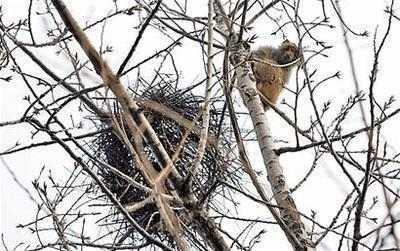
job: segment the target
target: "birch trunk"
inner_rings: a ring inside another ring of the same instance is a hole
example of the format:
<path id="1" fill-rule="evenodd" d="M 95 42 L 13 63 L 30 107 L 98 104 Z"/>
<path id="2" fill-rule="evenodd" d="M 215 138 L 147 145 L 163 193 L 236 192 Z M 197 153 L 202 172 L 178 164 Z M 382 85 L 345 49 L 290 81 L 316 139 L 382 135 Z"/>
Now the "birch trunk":
<path id="1" fill-rule="evenodd" d="M 264 163 L 266 167 L 268 178 L 272 188 L 274 198 L 279 209 L 280 215 L 287 228 L 290 233 L 285 233 L 291 243 L 294 250 L 314 250 L 313 245 L 306 232 L 305 227 L 300 218 L 300 215 L 290 193 L 283 170 L 279 162 L 279 158 L 273 150 L 272 134 L 268 125 L 268 120 L 266 116 L 258 93 L 256 88 L 256 84 L 252 75 L 249 64 L 244 60 L 240 60 L 242 63 L 236 68 L 237 80 L 237 86 L 244 103 L 249 111 L 262 155 Z"/>

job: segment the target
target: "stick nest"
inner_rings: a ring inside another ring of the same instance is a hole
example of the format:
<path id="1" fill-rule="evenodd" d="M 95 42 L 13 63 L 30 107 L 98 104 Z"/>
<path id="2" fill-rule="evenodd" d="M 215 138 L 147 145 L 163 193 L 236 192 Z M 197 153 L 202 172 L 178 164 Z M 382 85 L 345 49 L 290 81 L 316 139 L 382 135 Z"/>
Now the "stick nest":
<path id="1" fill-rule="evenodd" d="M 216 107 L 215 103 L 211 103 L 210 113 L 209 136 L 215 140 L 215 144 L 208 144 L 198 172 L 194 179 L 192 190 L 195 196 L 207 210 L 211 208 L 221 207 L 214 198 L 218 195 L 229 199 L 229 192 L 225 192 L 224 182 L 235 184 L 240 183 L 241 171 L 237 164 L 235 153 L 231 148 L 231 140 L 228 126 L 220 122 L 220 111 Z M 128 148 L 117 135 L 110 130 L 103 131 L 94 142 L 96 156 L 100 159 L 144 186 L 149 186 L 136 165 Z M 155 101 L 166 106 L 181 115 L 186 119 L 192 121 L 197 118 L 197 127 L 201 125 L 201 116 L 197 116 L 201 110 L 200 104 L 205 100 L 201 97 L 194 95 L 190 90 L 179 90 L 168 84 L 164 84 L 145 89 L 137 95 L 142 100 L 148 100 Z M 174 154 L 183 136 L 187 130 L 174 120 L 152 110 L 144 109 L 144 114 L 157 134 L 162 144 L 170 156 Z M 97 165 L 99 175 L 104 183 L 120 200 L 123 205 L 133 204 L 142 201 L 149 196 L 145 191 L 132 185 L 127 180 L 103 165 Z M 170 243 L 173 247 L 173 242 L 163 230 L 156 204 L 150 203 L 131 213 L 131 215 L 139 225 L 161 240 L 170 239 Z M 182 177 L 186 177 L 196 159 L 199 142 L 199 132 L 192 131 L 188 136 L 177 160 L 174 165 Z M 129 224 L 119 215 L 115 221 L 124 230 L 120 229 L 120 241 L 129 238 L 137 243 L 138 237 L 133 230 L 129 228 Z M 144 143 L 144 150 L 153 166 L 158 170 L 162 169 L 153 148 L 149 145 Z M 176 207 L 176 213 L 185 224 L 190 227 L 191 223 L 185 221 L 185 213 L 183 208 Z M 101 125 L 101 130 L 109 126 L 109 122 L 105 121 Z M 217 141 L 217 132 L 221 132 Z"/>

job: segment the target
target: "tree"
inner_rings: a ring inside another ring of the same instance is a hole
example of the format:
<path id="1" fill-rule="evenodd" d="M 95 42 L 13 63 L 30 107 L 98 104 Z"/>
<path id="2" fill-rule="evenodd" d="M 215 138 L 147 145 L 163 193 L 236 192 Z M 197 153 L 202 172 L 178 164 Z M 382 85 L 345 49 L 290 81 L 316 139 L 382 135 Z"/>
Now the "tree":
<path id="1" fill-rule="evenodd" d="M 34 219 L 17 227 L 31 232 L 34 238 L 20 243 L 17 247 L 33 250 L 52 248 L 71 250 L 78 248 L 187 250 L 274 249 L 313 250 L 317 249 L 398 250 L 400 243 L 398 235 L 398 189 L 399 153 L 393 145 L 395 135 L 385 132 L 386 127 L 399 125 L 399 105 L 394 96 L 388 97 L 381 93 L 381 75 L 386 74 L 385 60 L 381 59 L 398 21 L 394 0 L 390 1 L 382 14 L 386 19 L 371 35 L 366 31 L 359 32 L 353 26 L 357 19 L 349 19 L 341 2 L 270 1 L 226 1 L 212 0 L 193 3 L 185 1 L 137 1 L 133 3 L 109 1 L 106 14 L 93 13 L 88 21 L 79 17 L 81 4 L 65 3 L 61 0 L 28 1 L 27 16 L 19 22 L 7 20 L 5 8 L 0 22 L 4 89 L 24 88 L 23 109 L 0 123 L 2 130 L 7 131 L 21 125 L 32 133 L 21 144 L 9 145 L 0 153 L 3 165 L 36 206 Z M 258 40 L 267 45 L 288 37 L 301 49 L 301 65 L 293 75 L 281 103 L 265 113 L 260 100 L 269 101 L 257 91 L 251 69 L 251 48 Z M 38 172 L 30 188 L 13 172 L 20 167 L 9 164 L 7 158 L 39 148 L 39 158 L 51 159 L 48 145 L 64 150 L 68 157 L 59 160 L 58 165 L 67 166 L 67 170 L 55 171 L 53 167 L 45 167 Z M 321 194 L 329 200 L 321 170 L 329 169 L 337 184 L 335 194 L 341 197 L 332 209 L 313 198 Z M 354 41 L 367 41 L 373 56 L 369 61 L 368 85 L 363 83 L 361 61 L 350 44 Z M 348 63 L 341 62 L 351 78 L 341 74 L 333 59 L 340 48 L 346 49 Z M 22 101 L 7 99 L 7 111 Z M 389 92 L 396 93 L 396 84 L 384 83 Z M 338 34 L 342 35 L 344 46 L 332 39 Z M 249 215 L 250 205 L 258 206 L 256 215 Z M 305 211 L 304 202 L 319 210 Z M 332 94 L 342 88 L 345 92 L 334 98 Z M 5 236 L 3 246 L 10 249 Z M 272 34 L 260 39 L 266 32 Z"/>

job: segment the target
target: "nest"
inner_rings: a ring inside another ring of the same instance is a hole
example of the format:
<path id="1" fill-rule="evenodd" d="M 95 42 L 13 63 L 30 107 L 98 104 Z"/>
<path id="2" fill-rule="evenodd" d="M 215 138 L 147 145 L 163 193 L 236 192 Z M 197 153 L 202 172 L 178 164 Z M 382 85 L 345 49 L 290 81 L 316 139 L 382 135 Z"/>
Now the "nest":
<path id="1" fill-rule="evenodd" d="M 196 198 L 201 201 L 206 209 L 218 206 L 213 198 L 224 189 L 223 183 L 229 179 L 230 183 L 239 181 L 240 172 L 235 162 L 236 158 L 231 148 L 230 138 L 221 133 L 217 144 L 208 144 L 198 172 L 194 178 L 192 191 Z M 147 186 L 145 179 L 137 167 L 126 145 L 110 130 L 104 130 L 96 139 L 94 143 L 96 156 L 142 185 Z M 140 99 L 155 101 L 166 106 L 181 115 L 186 119 L 192 121 L 198 116 L 203 98 L 195 95 L 187 90 L 179 90 L 170 85 L 165 85 L 148 88 L 139 94 Z M 145 109 L 144 112 L 154 130 L 157 134 L 162 144 L 170 156 L 174 154 L 186 130 L 174 120 L 152 110 Z M 144 191 L 129 184 L 127 180 L 106 167 L 98 166 L 98 173 L 104 183 L 120 200 L 122 204 L 127 205 L 142 201 L 149 196 Z M 154 204 L 149 204 L 131 213 L 132 218 L 150 233 L 173 246 L 173 242 L 163 230 L 157 208 Z M 199 141 L 198 132 L 191 132 L 185 142 L 175 166 L 181 176 L 186 177 L 196 158 Z M 223 132 L 227 131 L 226 125 L 220 123 L 220 112 L 212 103 L 210 113 L 209 136 L 216 138 L 219 131 Z M 151 146 L 145 144 L 144 149 L 155 169 L 162 169 Z M 120 230 L 122 239 L 130 238 L 135 241 L 135 231 L 128 229 L 129 224 L 125 223 L 125 231 Z M 186 219 L 182 210 L 178 208 L 176 212 L 182 220 Z M 109 125 L 104 121 L 101 126 L 103 129 Z M 201 119 L 198 119 L 197 124 L 201 125 Z M 119 218 L 118 223 L 125 222 Z M 191 222 L 186 222 L 189 227 Z"/>
<path id="2" fill-rule="evenodd" d="M 9 52 L 8 54 L 9 49 L 6 44 L 3 37 L 1 37 L 0 40 L 0 70 L 4 68 L 8 65 L 9 61 Z"/>

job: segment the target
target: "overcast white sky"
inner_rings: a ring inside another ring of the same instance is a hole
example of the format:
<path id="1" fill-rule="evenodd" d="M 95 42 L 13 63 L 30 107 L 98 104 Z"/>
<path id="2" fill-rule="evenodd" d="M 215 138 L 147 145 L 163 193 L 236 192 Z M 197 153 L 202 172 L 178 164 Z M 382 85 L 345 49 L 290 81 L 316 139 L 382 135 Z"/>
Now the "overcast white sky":
<path id="1" fill-rule="evenodd" d="M 335 163 L 330 158 L 323 158 L 313 176 L 294 196 L 300 210 L 309 215 L 311 210 L 318 212 L 318 218 L 323 224 L 328 224 L 346 195 L 349 187 Z M 29 233 L 15 228 L 16 224 L 32 221 L 35 212 L 33 204 L 22 189 L 15 183 L 4 165 L 0 161 L 1 193 L 1 230 L 8 245 L 13 246 L 19 242 L 32 238 Z M 316 98 L 321 103 L 331 98 L 334 102 L 330 118 L 332 118 L 350 94 L 354 93 L 354 87 L 351 79 L 347 56 L 340 29 L 331 29 L 321 29 L 319 37 L 336 46 L 328 52 L 329 57 L 324 60 L 318 60 L 318 75 L 323 76 L 338 70 L 342 72 L 342 79 L 330 84 Z M 60 147 L 50 146 L 5 156 L 5 160 L 18 178 L 27 188 L 32 189 L 31 182 L 43 166 L 60 176 L 71 167 L 71 160 Z M 389 37 L 381 58 L 378 78 L 375 89 L 378 101 L 383 102 L 393 94 L 397 99 L 395 106 L 400 107 L 399 58 L 400 52 L 400 21 L 394 21 L 392 33 Z M 373 35 L 378 24 L 378 40 L 382 37 L 386 16 L 384 10 L 389 1 L 357 0 L 341 0 L 344 16 L 353 29 L 359 31 L 366 30 Z M 115 52 L 106 59 L 114 68 L 118 66 L 134 40 L 137 30 L 131 29 L 137 19 L 125 17 L 113 20 L 105 25 L 105 44 L 113 46 Z M 17 119 L 21 116 L 27 104 L 21 99 L 29 92 L 20 79 L 15 77 L 10 83 L 0 82 L 0 105 L 1 113 L 0 122 Z M 192 83 L 204 77 L 204 71 L 202 67 L 201 48 L 186 41 L 182 48 L 175 51 L 175 57 L 178 67 L 182 72 L 182 82 Z M 372 66 L 372 35 L 365 39 L 350 36 L 351 45 L 353 49 L 359 80 L 363 90 L 367 90 L 369 73 Z M 67 4 L 73 14 L 81 24 L 93 21 L 98 17 L 113 10 L 112 0 L 83 1 L 79 0 L 69 0 Z M 293 186 L 301 179 L 311 163 L 313 157 L 310 151 L 297 154 L 286 154 L 281 157 L 281 163 L 285 170 L 289 185 Z M 31 128 L 21 125 L 0 129 L 0 152 L 12 147 L 16 142 L 23 144 L 29 143 Z M 28 1 L 24 0 L 1 0 L 5 23 L 10 23 L 26 18 Z M 146 42 L 140 44 L 139 50 L 133 61 L 139 61 L 156 50 L 164 47 L 169 41 L 150 28 L 144 38 Z M 282 240 L 282 233 L 275 228 L 268 227 L 267 232 L 257 250 L 265 250 L 266 245 L 274 250 L 291 250 L 286 242 Z M 258 34 L 255 46 L 267 43 L 278 44 L 282 38 L 270 36 L 273 26 L 265 19 L 261 19 L 249 35 Z M 383 126 L 383 134 L 394 152 L 400 151 L 400 119 L 396 118 Z M 293 133 L 283 120 L 271 112 L 271 127 L 275 138 L 293 142 Z M 49 61 L 54 70 L 60 73 L 68 72 L 69 66 L 65 66 L 65 58 L 45 50 L 37 50 L 37 54 Z M 207 0 L 189 1 L 192 16 L 207 16 Z M 264 216 L 267 209 L 258 205 L 245 202 L 239 209 L 253 216 Z M 308 0 L 301 9 L 304 16 L 316 17 L 319 13 L 319 1 Z M 46 20 L 35 16 L 34 28 L 38 38 L 44 38 L 40 33 L 46 29 Z M 344 131 L 347 132 L 361 125 L 361 117 L 357 115 L 346 121 Z M 262 161 L 256 144 L 249 144 L 249 150 L 255 166 Z M 95 45 L 100 46 L 100 29 L 95 29 L 88 33 Z M 28 60 L 23 61 L 21 57 L 20 62 L 26 70 L 38 73 L 38 69 Z M 336 237 L 332 236 L 326 239 L 324 246 L 329 247 Z M 309 117 L 303 115 L 300 125 L 308 125 Z M 87 76 L 87 81 L 100 82 L 96 76 Z M 291 103 L 292 97 L 286 92 L 283 98 Z M 297 36 L 289 31 L 289 38 L 295 42 Z M 400 14 L 400 5 L 397 0 L 395 11 Z M 312 47 L 311 41 L 306 41 L 305 49 Z M 309 112 L 310 106 L 305 104 L 304 110 Z M 243 121 L 243 126 L 248 128 L 248 121 Z M 378 215 L 384 213 L 378 210 L 372 213 Z M 305 96 L 301 102 L 307 103 Z M 134 79 L 133 75 L 125 81 Z M 229 228 L 234 229 L 238 227 L 233 225 Z M 381 191 L 372 191 L 377 195 Z M 40 7 L 39 1 L 34 1 Z"/>

